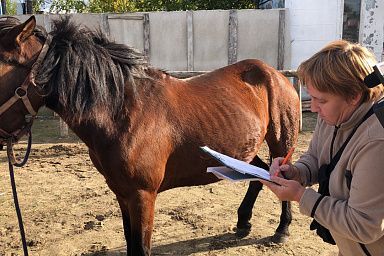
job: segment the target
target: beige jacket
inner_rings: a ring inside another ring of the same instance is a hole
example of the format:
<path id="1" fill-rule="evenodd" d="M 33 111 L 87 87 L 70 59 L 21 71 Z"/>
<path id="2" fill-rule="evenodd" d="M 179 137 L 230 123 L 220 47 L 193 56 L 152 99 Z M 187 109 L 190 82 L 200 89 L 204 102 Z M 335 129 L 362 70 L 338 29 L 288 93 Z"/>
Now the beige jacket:
<path id="1" fill-rule="evenodd" d="M 359 127 L 346 147 L 338 163 L 330 176 L 329 189 L 331 195 L 322 199 L 316 208 L 314 218 L 325 227 L 329 229 L 339 249 L 339 255 L 347 256 L 354 255 L 384 255 L 384 130 L 374 113 Z M 308 150 L 295 164 L 300 171 L 302 184 L 311 185 L 317 183 L 318 170 L 322 164 L 328 164 L 330 160 L 330 149 L 336 126 L 329 126 L 319 118 Z M 372 106 L 371 102 L 361 105 L 347 122 L 343 123 L 337 130 L 334 140 L 333 149 L 333 156 L 335 155 L 355 126 Z M 299 204 L 300 212 L 309 216 L 320 194 L 311 188 L 307 188 L 302 197 Z M 353 175 L 350 188 L 347 187 L 346 170 L 350 170 Z M 363 247 L 367 248 L 369 254 L 364 253 Z"/>

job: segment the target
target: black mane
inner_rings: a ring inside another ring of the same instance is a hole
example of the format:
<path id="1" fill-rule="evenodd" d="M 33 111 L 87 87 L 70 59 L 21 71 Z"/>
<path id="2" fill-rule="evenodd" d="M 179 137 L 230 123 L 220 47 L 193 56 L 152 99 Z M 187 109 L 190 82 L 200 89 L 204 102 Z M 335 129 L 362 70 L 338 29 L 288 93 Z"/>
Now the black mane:
<path id="1" fill-rule="evenodd" d="M 54 109 L 59 101 L 63 106 L 68 114 L 67 118 L 77 122 L 81 120 L 98 117 L 96 111 L 102 109 L 107 111 L 113 119 L 122 109 L 125 93 L 125 84 L 129 82 L 128 91 L 134 97 L 136 91 L 134 78 L 145 77 L 145 70 L 147 66 L 144 56 L 128 46 L 111 42 L 100 30 L 94 31 L 84 27 L 80 27 L 72 21 L 69 16 L 54 21 L 51 34 L 53 38 L 48 52 L 36 77 L 36 84 L 40 85 L 50 97 L 47 106 Z"/>

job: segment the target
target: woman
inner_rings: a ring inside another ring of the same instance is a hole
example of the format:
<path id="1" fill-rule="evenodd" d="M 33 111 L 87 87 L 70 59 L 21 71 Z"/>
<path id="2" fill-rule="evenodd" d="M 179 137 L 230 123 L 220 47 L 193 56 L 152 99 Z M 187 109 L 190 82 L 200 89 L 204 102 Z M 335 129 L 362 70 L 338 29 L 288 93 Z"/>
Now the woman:
<path id="1" fill-rule="evenodd" d="M 270 168 L 272 180 L 281 186 L 270 182 L 262 181 L 269 188 L 282 200 L 299 202 L 300 213 L 314 218 L 311 228 L 316 230 L 325 241 L 335 242 L 339 250 L 339 255 L 384 255 L 384 130 L 377 118 L 370 110 L 372 106 L 382 95 L 383 89 L 382 84 L 370 90 L 363 81 L 366 76 L 372 72 L 372 68 L 376 63 L 374 56 L 365 48 L 359 45 L 340 40 L 331 43 L 299 66 L 298 71 L 299 79 L 306 87 L 311 99 L 311 111 L 318 113 L 318 121 L 308 151 L 294 164 L 281 165 L 283 158 L 275 158 Z M 339 160 L 333 160 L 334 168 L 329 167 L 331 160 L 346 141 L 346 145 L 340 156 Z M 321 181 L 318 193 L 313 188 L 307 187 L 319 182 L 319 176 Z M 328 229 L 332 237 L 323 237 Z M 328 167 L 330 175 L 326 176 L 324 167 Z M 348 140 L 349 135 L 353 136 Z"/>

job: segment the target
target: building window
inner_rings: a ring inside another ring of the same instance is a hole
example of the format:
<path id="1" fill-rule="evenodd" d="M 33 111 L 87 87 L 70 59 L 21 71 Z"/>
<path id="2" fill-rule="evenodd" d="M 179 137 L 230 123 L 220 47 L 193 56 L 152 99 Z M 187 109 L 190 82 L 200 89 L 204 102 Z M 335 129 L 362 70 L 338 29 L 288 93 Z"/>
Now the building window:
<path id="1" fill-rule="evenodd" d="M 354 42 L 358 42 L 359 40 L 359 32 L 360 18 L 361 0 L 344 0 L 344 4 L 343 25 L 343 31 L 342 38 L 349 41 Z"/>

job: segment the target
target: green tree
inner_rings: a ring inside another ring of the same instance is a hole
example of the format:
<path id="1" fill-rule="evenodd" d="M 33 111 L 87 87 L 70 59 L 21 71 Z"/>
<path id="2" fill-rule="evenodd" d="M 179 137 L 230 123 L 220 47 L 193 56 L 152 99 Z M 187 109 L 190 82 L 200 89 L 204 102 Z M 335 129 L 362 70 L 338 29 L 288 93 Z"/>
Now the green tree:
<path id="1" fill-rule="evenodd" d="M 85 12 L 98 13 L 119 13 L 141 11 L 169 11 L 192 10 L 206 10 L 221 9 L 225 10 L 230 9 L 258 9 L 260 5 L 272 0 L 240 0 L 236 1 L 230 0 L 90 0 L 87 6 L 83 0 L 51 0 L 52 4 L 51 5 L 50 12 L 56 12 L 54 13 L 62 12 L 66 13 L 74 10 L 79 13 Z M 36 4 L 40 6 L 44 0 L 35 0 Z"/>
<path id="2" fill-rule="evenodd" d="M 53 13 L 69 13 L 74 10 L 79 13 L 85 12 L 87 9 L 87 5 L 83 2 L 85 1 L 77 0 L 53 0 L 50 7 L 50 12 Z"/>
<path id="3" fill-rule="evenodd" d="M 35 13 L 39 13 L 41 10 L 42 5 L 46 2 L 43 0 L 33 0 L 32 2 L 33 8 L 33 12 Z"/>
<path id="4" fill-rule="evenodd" d="M 16 15 L 17 13 L 17 3 L 13 1 L 9 0 L 5 0 L 6 6 L 6 14 L 9 15 Z"/>
<path id="5" fill-rule="evenodd" d="M 88 10 L 86 11 L 93 13 L 118 13 L 131 12 L 138 11 L 136 7 L 136 2 L 134 1 L 120 0 L 90 0 L 89 3 Z"/>
<path id="6" fill-rule="evenodd" d="M 141 11 L 155 11 L 162 10 L 167 11 L 190 10 L 206 10 L 221 9 L 225 10 L 230 9 L 255 9 L 259 7 L 259 1 L 251 0 L 239 0 L 237 1 L 229 0 L 171 0 L 136 0 L 136 8 Z"/>

